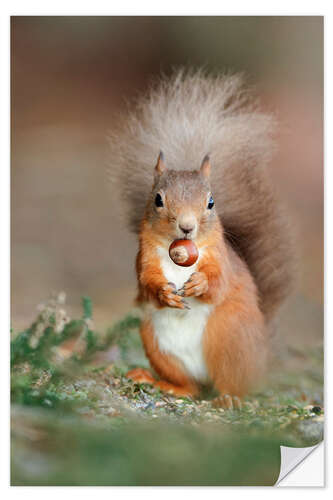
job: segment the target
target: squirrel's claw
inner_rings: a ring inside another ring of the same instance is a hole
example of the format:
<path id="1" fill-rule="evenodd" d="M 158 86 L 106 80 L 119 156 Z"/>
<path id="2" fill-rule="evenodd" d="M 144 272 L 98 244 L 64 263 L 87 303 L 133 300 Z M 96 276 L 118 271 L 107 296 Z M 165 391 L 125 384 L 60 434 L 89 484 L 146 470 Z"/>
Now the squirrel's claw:
<path id="1" fill-rule="evenodd" d="M 202 295 L 207 292 L 208 288 L 208 281 L 206 275 L 202 272 L 196 272 L 191 275 L 188 281 L 184 283 L 183 287 L 179 291 L 178 289 L 178 294 L 183 297 L 195 296 L 197 297 Z"/>
<path id="2" fill-rule="evenodd" d="M 182 300 L 182 304 L 184 305 L 184 308 L 190 310 L 191 308 L 188 303 L 184 300 Z"/>
<path id="3" fill-rule="evenodd" d="M 232 396 L 228 394 L 223 394 L 215 398 L 212 402 L 213 406 L 217 408 L 222 408 L 226 410 L 241 410 L 242 408 L 242 404 L 241 399 L 237 396 Z"/>
<path id="4" fill-rule="evenodd" d="M 159 292 L 158 296 L 159 302 L 161 306 L 165 306 L 182 309 L 190 309 L 190 307 L 178 293 L 176 287 L 173 283 L 168 283 L 162 287 Z"/>

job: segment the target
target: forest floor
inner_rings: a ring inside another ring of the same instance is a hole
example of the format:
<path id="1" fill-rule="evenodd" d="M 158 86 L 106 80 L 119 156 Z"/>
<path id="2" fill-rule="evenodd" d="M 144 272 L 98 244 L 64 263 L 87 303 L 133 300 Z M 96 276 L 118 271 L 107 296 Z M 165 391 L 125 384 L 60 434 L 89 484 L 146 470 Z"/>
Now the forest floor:
<path id="1" fill-rule="evenodd" d="M 88 298 L 83 299 L 83 314 L 80 319 L 69 321 L 64 307 L 64 296 L 61 294 L 40 307 L 38 317 L 31 327 L 20 333 L 12 332 L 11 353 L 11 443 L 11 480 L 13 485 L 271 485 L 276 482 L 280 468 L 280 445 L 301 447 L 314 445 L 323 439 L 324 419 L 323 396 L 323 354 L 321 346 L 301 349 L 286 348 L 262 390 L 250 395 L 243 400 L 241 409 L 226 409 L 214 406 L 212 393 L 196 399 L 168 395 L 149 385 L 135 383 L 125 377 L 127 370 L 137 366 L 148 367 L 139 335 L 140 320 L 135 310 L 103 334 L 95 332 L 92 317 L 92 305 Z"/>

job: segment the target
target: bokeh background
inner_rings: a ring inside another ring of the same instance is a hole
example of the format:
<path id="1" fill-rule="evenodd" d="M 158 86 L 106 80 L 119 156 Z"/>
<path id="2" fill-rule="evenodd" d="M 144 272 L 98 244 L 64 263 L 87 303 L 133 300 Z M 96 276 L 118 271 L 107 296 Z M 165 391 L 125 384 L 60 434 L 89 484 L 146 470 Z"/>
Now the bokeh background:
<path id="1" fill-rule="evenodd" d="M 115 216 L 107 185 L 107 168 L 109 164 L 107 134 L 130 100 L 147 87 L 151 78 L 162 71 L 169 73 L 174 65 L 204 66 L 209 70 L 229 70 L 245 72 L 262 98 L 263 107 L 276 113 L 279 120 L 278 152 L 271 167 L 271 174 L 289 208 L 293 222 L 298 254 L 299 278 L 295 293 L 282 315 L 280 332 L 292 345 L 321 342 L 323 327 L 323 17 L 184 17 L 12 17 L 11 22 L 11 131 L 11 240 L 11 263 L 12 325 L 15 331 L 30 324 L 36 313 L 36 306 L 54 291 L 65 290 L 73 313 L 80 309 L 80 297 L 85 294 L 92 298 L 95 308 L 95 323 L 100 330 L 112 323 L 132 307 L 135 290 L 134 260 L 137 247 L 135 237 L 130 235 Z"/>

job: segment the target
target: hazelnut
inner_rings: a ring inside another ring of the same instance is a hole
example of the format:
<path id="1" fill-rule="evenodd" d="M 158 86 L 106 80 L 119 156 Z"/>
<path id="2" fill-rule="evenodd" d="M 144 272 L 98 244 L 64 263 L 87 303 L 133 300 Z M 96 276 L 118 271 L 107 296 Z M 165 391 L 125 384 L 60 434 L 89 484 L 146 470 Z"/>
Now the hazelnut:
<path id="1" fill-rule="evenodd" d="M 188 267 L 193 265 L 197 260 L 199 255 L 198 250 L 195 244 L 192 240 L 186 239 L 179 239 L 173 241 L 169 248 L 169 255 L 173 262 L 179 266 Z"/>

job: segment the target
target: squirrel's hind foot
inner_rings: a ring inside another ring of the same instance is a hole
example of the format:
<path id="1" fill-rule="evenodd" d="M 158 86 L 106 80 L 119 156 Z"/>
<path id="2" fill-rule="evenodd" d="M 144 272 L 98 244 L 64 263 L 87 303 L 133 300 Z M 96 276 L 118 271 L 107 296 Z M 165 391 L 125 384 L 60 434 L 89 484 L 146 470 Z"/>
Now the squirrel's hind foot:
<path id="1" fill-rule="evenodd" d="M 141 368 L 136 368 L 127 372 L 126 377 L 138 383 L 146 383 L 150 384 L 164 392 L 177 396 L 192 397 L 196 394 L 196 390 L 191 387 L 183 387 L 172 384 L 166 381 L 160 380 L 156 380 L 148 370 Z"/>
<path id="2" fill-rule="evenodd" d="M 148 370 L 141 368 L 136 368 L 127 372 L 125 376 L 130 379 L 138 383 L 148 383 L 153 385 L 155 381 L 154 377 L 152 375 Z"/>
<path id="3" fill-rule="evenodd" d="M 242 409 L 242 404 L 241 399 L 237 396 L 231 396 L 228 394 L 224 394 L 215 398 L 212 403 L 214 407 L 219 408 L 221 408 L 231 410 L 238 410 Z"/>

